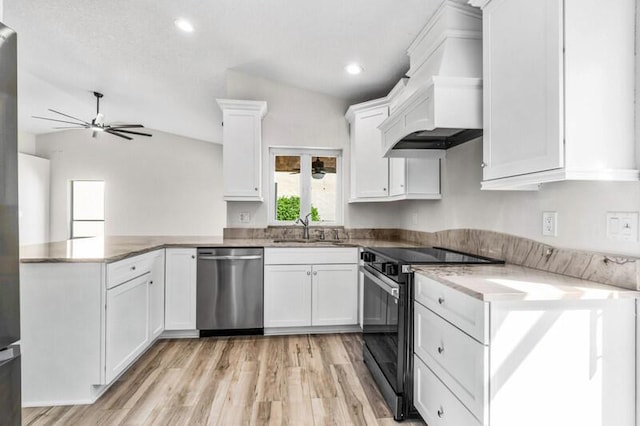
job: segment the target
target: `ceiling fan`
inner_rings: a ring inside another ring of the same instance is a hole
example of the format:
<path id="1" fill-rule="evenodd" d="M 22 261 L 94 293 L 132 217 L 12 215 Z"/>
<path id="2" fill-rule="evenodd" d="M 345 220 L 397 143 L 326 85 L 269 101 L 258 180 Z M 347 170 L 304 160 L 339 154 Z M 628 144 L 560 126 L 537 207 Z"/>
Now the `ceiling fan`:
<path id="1" fill-rule="evenodd" d="M 103 132 L 129 140 L 134 139 L 130 135 L 151 137 L 151 134 L 137 131 L 128 130 L 134 128 L 144 128 L 143 124 L 116 124 L 118 123 L 106 124 L 104 121 L 104 115 L 100 111 L 100 100 L 104 95 L 98 92 L 92 92 L 96 99 L 96 116 L 89 122 L 52 109 L 47 109 L 51 112 L 76 121 L 71 121 L 37 116 L 33 116 L 33 118 L 69 124 L 73 126 L 54 127 L 54 129 L 87 129 L 92 130 L 92 137 L 97 137 L 98 132 Z"/>

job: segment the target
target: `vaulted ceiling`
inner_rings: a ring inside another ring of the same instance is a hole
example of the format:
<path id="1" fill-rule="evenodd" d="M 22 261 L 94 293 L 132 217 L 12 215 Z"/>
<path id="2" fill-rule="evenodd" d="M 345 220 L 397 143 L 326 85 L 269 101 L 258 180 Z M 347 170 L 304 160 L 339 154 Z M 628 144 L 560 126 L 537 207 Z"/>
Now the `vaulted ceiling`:
<path id="1" fill-rule="evenodd" d="M 96 90 L 106 94 L 100 107 L 109 121 L 141 122 L 150 128 L 213 142 L 221 142 L 220 115 L 215 99 L 225 96 L 225 72 L 229 69 L 248 73 L 341 98 L 350 102 L 366 100 L 386 93 L 409 68 L 405 50 L 443 0 L 107 0 L 4 0 L 4 22 L 18 32 L 19 64 L 19 128 L 36 134 L 52 132 L 50 123 L 34 120 L 31 115 L 43 115 L 52 108 L 86 119 L 95 116 L 94 99 L 90 92 Z M 176 30 L 174 20 L 179 17 L 190 19 L 196 31 L 189 34 Z M 348 75 L 343 68 L 352 61 L 360 63 L 365 71 L 359 76 Z"/>

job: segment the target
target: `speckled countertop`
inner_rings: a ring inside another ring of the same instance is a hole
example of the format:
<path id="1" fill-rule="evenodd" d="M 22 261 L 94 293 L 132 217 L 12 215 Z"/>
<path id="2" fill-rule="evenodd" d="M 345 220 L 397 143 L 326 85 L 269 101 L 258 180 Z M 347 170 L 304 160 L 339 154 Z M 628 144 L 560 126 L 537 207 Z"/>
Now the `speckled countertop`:
<path id="1" fill-rule="evenodd" d="M 515 301 L 519 300 L 536 301 L 592 299 L 636 298 L 640 296 L 640 292 L 543 271 L 515 265 L 489 265 L 441 266 L 413 266 L 414 271 L 475 298 L 485 301 Z"/>
<path id="2" fill-rule="evenodd" d="M 368 239 L 350 239 L 342 240 L 338 243 L 329 241 L 307 243 L 291 241 L 278 243 L 271 239 L 253 239 L 195 236 L 156 236 L 152 237 L 138 236 L 119 236 L 102 238 L 86 238 L 41 244 L 22 246 L 20 250 L 21 263 L 93 262 L 104 262 L 108 263 L 120 260 L 157 249 L 171 247 L 177 248 L 212 247 L 353 247 L 416 246 L 417 244 L 399 241 Z"/>

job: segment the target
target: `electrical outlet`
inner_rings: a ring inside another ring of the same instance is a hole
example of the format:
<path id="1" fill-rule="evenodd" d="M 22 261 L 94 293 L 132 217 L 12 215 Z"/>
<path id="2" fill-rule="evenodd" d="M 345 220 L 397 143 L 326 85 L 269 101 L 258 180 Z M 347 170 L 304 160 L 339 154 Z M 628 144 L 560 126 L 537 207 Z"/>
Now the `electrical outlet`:
<path id="1" fill-rule="evenodd" d="M 239 215 L 240 223 L 250 223 L 251 219 L 251 215 L 250 212 L 241 212 Z"/>
<path id="2" fill-rule="evenodd" d="M 550 236 L 557 237 L 557 212 L 543 212 L 542 221 L 542 235 L 546 236 Z"/>
<path id="3" fill-rule="evenodd" d="M 607 238 L 613 240 L 621 241 L 638 242 L 638 222 L 639 212 L 607 212 L 606 217 Z"/>

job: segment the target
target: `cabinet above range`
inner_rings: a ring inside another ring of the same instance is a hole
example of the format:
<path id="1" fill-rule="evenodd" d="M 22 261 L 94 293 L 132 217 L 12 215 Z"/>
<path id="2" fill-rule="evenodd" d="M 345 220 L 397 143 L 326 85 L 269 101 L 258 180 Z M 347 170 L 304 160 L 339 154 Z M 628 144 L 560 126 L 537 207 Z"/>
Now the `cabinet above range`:
<path id="1" fill-rule="evenodd" d="M 444 155 L 443 151 L 425 151 L 420 157 L 404 158 L 387 158 L 382 155 L 382 134 L 378 127 L 389 115 L 389 106 L 392 101 L 391 96 L 350 106 L 345 116 L 350 124 L 350 161 L 351 167 L 350 182 L 351 190 L 349 202 L 380 202 L 410 199 L 440 199 L 440 162 Z"/>

